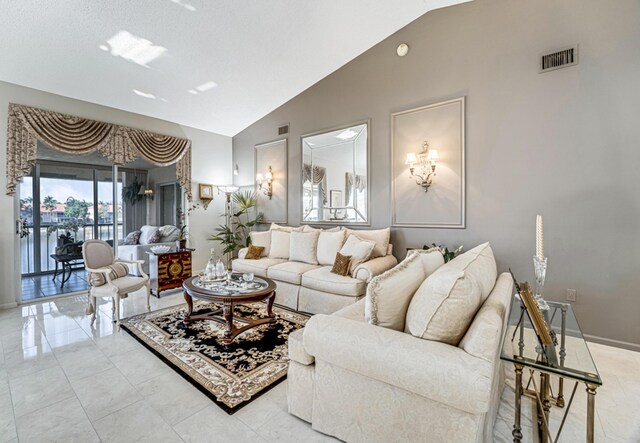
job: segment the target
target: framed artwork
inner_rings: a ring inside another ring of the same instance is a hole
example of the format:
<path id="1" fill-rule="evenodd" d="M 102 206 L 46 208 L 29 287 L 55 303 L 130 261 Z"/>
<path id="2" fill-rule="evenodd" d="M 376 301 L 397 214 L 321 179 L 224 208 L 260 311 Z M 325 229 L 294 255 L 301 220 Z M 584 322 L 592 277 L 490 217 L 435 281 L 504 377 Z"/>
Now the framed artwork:
<path id="1" fill-rule="evenodd" d="M 454 99 L 391 114 L 392 152 L 392 226 L 404 227 L 465 228 L 465 97 Z"/>
<path id="2" fill-rule="evenodd" d="M 211 184 L 199 184 L 199 198 L 202 200 L 212 200 L 213 198 L 213 185 Z"/>
<path id="3" fill-rule="evenodd" d="M 342 191 L 340 190 L 330 190 L 330 204 L 332 208 L 338 208 L 343 206 Z"/>

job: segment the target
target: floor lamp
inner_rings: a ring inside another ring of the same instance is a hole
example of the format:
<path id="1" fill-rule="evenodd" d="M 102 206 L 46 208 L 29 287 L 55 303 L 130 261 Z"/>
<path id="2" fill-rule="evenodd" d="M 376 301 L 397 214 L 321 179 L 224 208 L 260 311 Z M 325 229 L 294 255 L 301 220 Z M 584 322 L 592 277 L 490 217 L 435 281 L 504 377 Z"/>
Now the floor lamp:
<path id="1" fill-rule="evenodd" d="M 226 195 L 225 218 L 225 224 L 227 228 L 232 229 L 231 225 L 232 203 L 231 198 L 234 193 L 239 190 L 239 187 L 234 185 L 223 185 L 221 186 L 217 186 L 218 190 Z M 226 269 L 230 271 L 231 256 L 231 252 L 226 253 Z"/>

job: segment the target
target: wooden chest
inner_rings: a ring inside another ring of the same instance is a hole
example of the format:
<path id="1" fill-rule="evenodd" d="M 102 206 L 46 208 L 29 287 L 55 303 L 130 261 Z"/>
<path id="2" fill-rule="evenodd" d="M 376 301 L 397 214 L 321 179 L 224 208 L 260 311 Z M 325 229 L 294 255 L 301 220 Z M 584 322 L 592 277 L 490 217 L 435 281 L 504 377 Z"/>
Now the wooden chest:
<path id="1" fill-rule="evenodd" d="M 192 248 L 178 251 L 158 254 L 153 253 L 149 253 L 149 266 L 151 290 L 158 298 L 160 294 L 163 291 L 182 287 L 183 281 L 192 276 Z"/>

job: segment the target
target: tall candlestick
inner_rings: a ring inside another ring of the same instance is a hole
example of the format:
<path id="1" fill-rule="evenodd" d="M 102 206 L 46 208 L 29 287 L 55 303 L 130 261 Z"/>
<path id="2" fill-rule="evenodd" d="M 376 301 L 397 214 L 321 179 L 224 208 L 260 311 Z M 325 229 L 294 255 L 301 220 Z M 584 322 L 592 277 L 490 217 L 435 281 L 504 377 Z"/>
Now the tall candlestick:
<path id="1" fill-rule="evenodd" d="M 544 260 L 544 244 L 543 223 L 542 216 L 537 214 L 536 223 L 536 255 L 541 261 Z"/>

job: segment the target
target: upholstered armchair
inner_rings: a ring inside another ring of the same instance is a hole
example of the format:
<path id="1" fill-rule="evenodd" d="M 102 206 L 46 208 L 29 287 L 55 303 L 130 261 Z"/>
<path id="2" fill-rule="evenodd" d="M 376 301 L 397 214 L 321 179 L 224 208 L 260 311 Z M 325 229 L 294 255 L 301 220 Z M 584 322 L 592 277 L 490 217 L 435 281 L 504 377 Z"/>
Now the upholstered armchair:
<path id="1" fill-rule="evenodd" d="M 89 292 L 90 304 L 90 310 L 93 322 L 96 316 L 96 298 L 101 297 L 110 297 L 113 301 L 114 322 L 120 322 L 120 299 L 146 286 L 147 310 L 150 310 L 150 280 L 147 274 L 142 269 L 143 260 L 127 260 L 115 259 L 113 249 L 107 242 L 100 240 L 87 240 L 81 248 L 86 270 L 89 274 L 90 287 Z M 125 264 L 137 264 L 140 276 L 128 275 L 128 268 Z"/>

